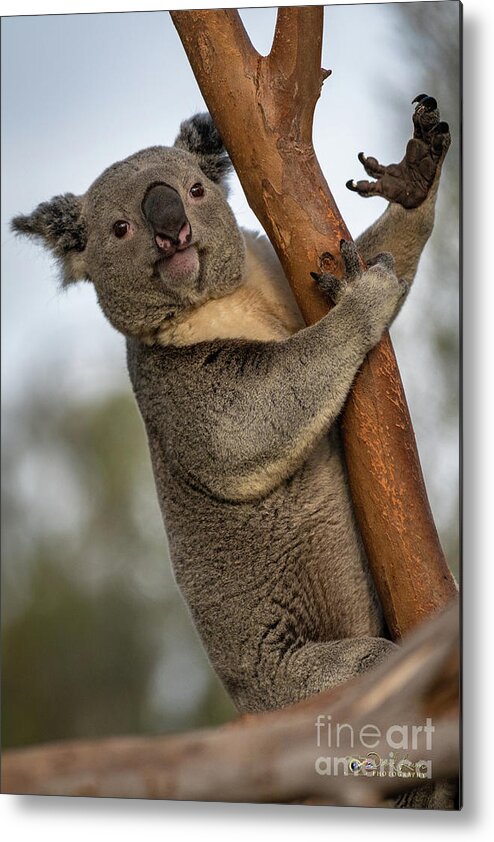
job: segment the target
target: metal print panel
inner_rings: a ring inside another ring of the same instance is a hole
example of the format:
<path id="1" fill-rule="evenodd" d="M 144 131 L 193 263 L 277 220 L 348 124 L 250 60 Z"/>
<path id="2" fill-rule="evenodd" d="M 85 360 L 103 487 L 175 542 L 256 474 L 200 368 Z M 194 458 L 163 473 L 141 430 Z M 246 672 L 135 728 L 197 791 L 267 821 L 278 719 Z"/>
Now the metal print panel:
<path id="1" fill-rule="evenodd" d="M 2 791 L 6 793 L 459 810 L 459 481 L 458 477 L 460 58 L 461 5 L 456 2 L 412 3 L 21 17 L 2 19 L 3 93 L 2 107 L 4 263 L 3 448 Z"/>

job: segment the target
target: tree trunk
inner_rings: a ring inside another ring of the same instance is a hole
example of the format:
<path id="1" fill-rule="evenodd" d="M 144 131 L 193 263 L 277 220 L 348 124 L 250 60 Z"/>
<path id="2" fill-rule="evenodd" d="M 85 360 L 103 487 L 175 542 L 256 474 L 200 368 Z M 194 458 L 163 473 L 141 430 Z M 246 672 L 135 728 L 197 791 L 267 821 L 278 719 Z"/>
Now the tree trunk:
<path id="1" fill-rule="evenodd" d="M 319 166 L 312 143 L 313 112 L 327 71 L 321 68 L 323 7 L 287 7 L 279 9 L 272 50 L 266 58 L 259 55 L 250 42 L 237 10 L 176 11 L 171 14 L 204 97 L 230 155 L 249 202 L 275 248 L 307 324 L 314 323 L 328 311 L 328 304 L 310 279 L 309 272 L 325 270 L 341 276 L 343 268 L 339 252 L 340 239 L 351 239 Z M 345 408 L 342 425 L 344 446 L 353 503 L 369 561 L 391 635 L 397 638 L 445 605 L 456 594 L 456 587 L 443 555 L 428 502 L 409 413 L 391 342 L 387 334 L 363 363 Z"/>

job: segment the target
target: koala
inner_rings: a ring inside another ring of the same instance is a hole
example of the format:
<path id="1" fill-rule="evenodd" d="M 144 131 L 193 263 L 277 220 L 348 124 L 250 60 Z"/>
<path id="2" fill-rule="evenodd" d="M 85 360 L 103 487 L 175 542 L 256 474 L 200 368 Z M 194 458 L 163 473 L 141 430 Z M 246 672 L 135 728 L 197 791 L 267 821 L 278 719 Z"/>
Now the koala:
<path id="1" fill-rule="evenodd" d="M 40 239 L 58 260 L 65 287 L 81 279 L 94 284 L 99 304 L 110 323 L 126 337 L 129 375 L 145 428 L 175 576 L 215 670 L 240 711 L 257 711 L 282 707 L 350 679 L 385 658 L 394 645 L 389 638 L 353 512 L 337 422 L 360 364 L 393 320 L 408 293 L 422 250 L 431 232 L 440 172 L 450 141 L 448 125 L 441 121 L 435 98 L 423 94 L 415 99 L 414 132 L 401 163 L 383 166 L 375 158 L 358 155 L 371 181 L 349 181 L 347 186 L 362 197 L 381 196 L 390 202 L 381 217 L 353 243 L 341 241 L 341 252 L 347 272 L 343 281 L 326 274 L 312 276 L 336 306 L 316 324 L 306 327 L 273 249 L 265 238 L 240 229 L 227 200 L 227 178 L 231 165 L 220 137 L 207 113 L 183 122 L 173 147 L 153 146 L 112 165 L 81 195 L 63 194 L 12 220 L 14 231 Z M 359 254 L 369 268 L 360 270 Z"/>

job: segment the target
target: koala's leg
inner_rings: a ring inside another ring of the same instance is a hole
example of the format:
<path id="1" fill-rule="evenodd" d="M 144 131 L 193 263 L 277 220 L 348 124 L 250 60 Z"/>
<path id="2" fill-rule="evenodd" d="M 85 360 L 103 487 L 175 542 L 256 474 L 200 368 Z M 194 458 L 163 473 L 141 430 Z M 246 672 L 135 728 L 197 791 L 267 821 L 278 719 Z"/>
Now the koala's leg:
<path id="1" fill-rule="evenodd" d="M 297 649 L 286 654 L 277 670 L 272 690 L 276 695 L 273 706 L 280 706 L 295 702 L 346 682 L 357 675 L 374 667 L 389 655 L 397 647 L 394 643 L 384 638 L 362 637 L 323 642 L 309 642 Z"/>
<path id="2" fill-rule="evenodd" d="M 416 98 L 417 105 L 413 116 L 414 130 L 413 138 L 408 142 L 405 155 L 401 163 L 383 166 L 374 157 L 366 157 L 362 152 L 358 156 L 366 171 L 375 181 L 349 181 L 346 186 L 363 197 L 380 196 L 387 199 L 390 203 L 382 216 L 355 241 L 360 253 L 368 263 L 377 252 L 391 252 L 394 257 L 397 276 L 411 282 L 415 275 L 420 256 L 433 228 L 436 199 L 442 164 L 450 144 L 449 124 L 441 121 L 435 98 L 423 94 Z"/>

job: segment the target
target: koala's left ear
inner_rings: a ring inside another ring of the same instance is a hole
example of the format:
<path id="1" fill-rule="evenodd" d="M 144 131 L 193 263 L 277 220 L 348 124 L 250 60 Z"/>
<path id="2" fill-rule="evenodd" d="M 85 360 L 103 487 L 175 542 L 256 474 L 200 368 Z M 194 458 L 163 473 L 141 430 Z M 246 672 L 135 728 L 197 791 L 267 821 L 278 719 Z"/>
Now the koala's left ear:
<path id="1" fill-rule="evenodd" d="M 54 197 L 51 201 L 42 203 L 29 215 L 19 215 L 12 220 L 11 227 L 14 232 L 41 239 L 44 245 L 51 250 L 61 265 L 62 271 L 62 283 L 65 285 L 88 277 L 83 253 L 87 243 L 87 233 L 85 223 L 81 216 L 82 204 L 82 197 L 68 193 Z"/>
<path id="2" fill-rule="evenodd" d="M 185 149 L 197 157 L 200 167 L 208 178 L 216 183 L 225 185 L 226 177 L 232 169 L 232 164 L 223 144 L 221 137 L 208 112 L 194 115 L 191 119 L 182 122 L 179 133 L 174 143 L 175 147 Z"/>

